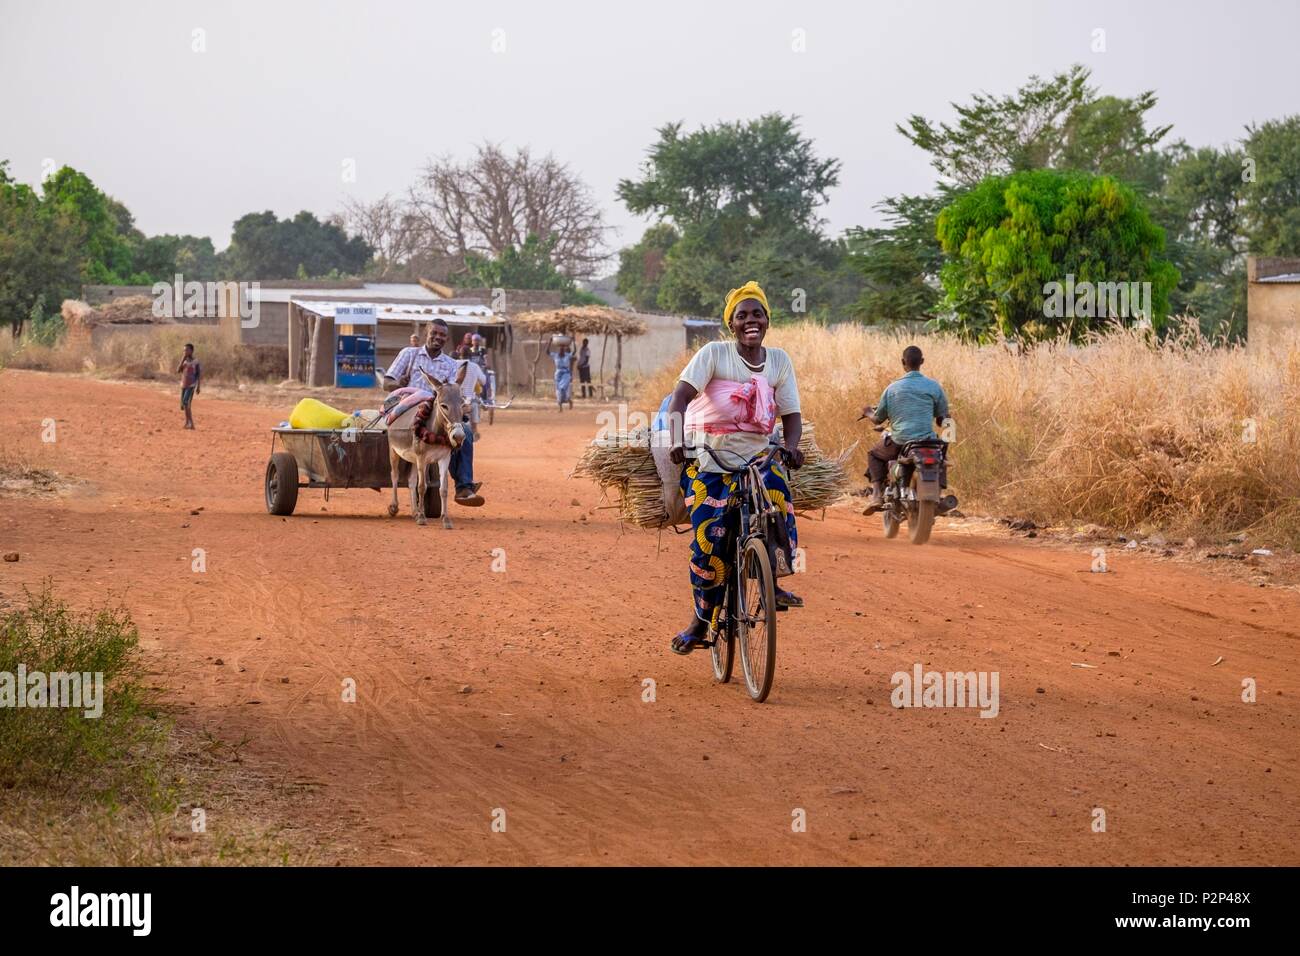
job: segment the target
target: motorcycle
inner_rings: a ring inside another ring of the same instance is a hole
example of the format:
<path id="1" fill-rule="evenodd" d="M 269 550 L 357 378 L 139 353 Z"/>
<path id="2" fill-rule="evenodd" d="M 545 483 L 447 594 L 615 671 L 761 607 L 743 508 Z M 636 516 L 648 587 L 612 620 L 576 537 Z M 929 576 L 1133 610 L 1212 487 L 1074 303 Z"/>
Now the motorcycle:
<path id="1" fill-rule="evenodd" d="M 903 445 L 898 457 L 889 464 L 881 511 L 885 538 L 896 538 L 903 522 L 907 522 L 910 542 L 918 545 L 926 543 L 930 536 L 935 517 L 953 510 L 957 505 L 956 496 L 944 494 L 947 443 L 937 438 L 909 442 Z M 887 430 L 876 426 L 875 430 L 891 438 Z"/>

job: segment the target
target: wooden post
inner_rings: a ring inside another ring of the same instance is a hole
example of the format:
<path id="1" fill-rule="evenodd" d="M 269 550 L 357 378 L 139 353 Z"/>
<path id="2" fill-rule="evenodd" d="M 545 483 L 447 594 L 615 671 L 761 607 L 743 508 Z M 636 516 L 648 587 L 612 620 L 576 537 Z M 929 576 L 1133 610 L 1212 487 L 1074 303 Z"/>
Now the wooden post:
<path id="1" fill-rule="evenodd" d="M 307 373 L 305 378 L 306 384 L 310 386 L 314 384 L 319 337 L 320 315 L 312 315 L 312 325 Z"/>
<path id="2" fill-rule="evenodd" d="M 536 394 L 537 369 L 543 350 L 540 331 L 537 336 L 537 354 L 532 363 L 531 368 L 531 375 L 530 392 L 535 398 Z"/>
<path id="3" fill-rule="evenodd" d="M 603 373 L 606 352 L 608 341 L 608 331 L 602 337 L 602 344 L 599 381 L 601 400 L 604 401 L 606 397 L 605 384 Z"/>
<path id="4" fill-rule="evenodd" d="M 615 381 L 614 398 L 622 398 L 621 368 L 622 356 L 622 332 L 616 334 L 616 360 Z"/>

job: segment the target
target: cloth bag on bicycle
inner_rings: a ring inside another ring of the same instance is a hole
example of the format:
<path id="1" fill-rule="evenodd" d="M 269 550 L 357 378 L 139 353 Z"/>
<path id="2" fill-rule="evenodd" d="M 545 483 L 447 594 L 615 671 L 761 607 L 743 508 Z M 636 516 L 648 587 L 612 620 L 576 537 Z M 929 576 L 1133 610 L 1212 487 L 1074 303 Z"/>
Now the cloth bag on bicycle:
<path id="1" fill-rule="evenodd" d="M 651 456 L 662 484 L 662 497 L 667 519 L 666 524 L 673 526 L 690 523 L 689 514 L 680 484 L 683 466 L 671 461 L 671 437 L 667 423 L 667 411 L 671 398 L 669 394 L 663 400 L 652 422 L 650 441 Z"/>

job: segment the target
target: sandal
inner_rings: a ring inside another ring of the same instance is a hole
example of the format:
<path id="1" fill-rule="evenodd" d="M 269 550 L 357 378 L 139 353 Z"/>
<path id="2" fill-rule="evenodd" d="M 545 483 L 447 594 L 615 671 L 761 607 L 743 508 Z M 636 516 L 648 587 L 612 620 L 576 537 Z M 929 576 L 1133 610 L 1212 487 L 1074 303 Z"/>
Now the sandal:
<path id="1" fill-rule="evenodd" d="M 777 588 L 775 591 L 775 597 L 777 608 L 804 607 L 804 600 L 791 592 Z"/>
<path id="2" fill-rule="evenodd" d="M 704 635 L 697 635 L 688 629 L 681 632 L 672 639 L 671 650 L 677 655 L 687 655 L 704 642 Z"/>

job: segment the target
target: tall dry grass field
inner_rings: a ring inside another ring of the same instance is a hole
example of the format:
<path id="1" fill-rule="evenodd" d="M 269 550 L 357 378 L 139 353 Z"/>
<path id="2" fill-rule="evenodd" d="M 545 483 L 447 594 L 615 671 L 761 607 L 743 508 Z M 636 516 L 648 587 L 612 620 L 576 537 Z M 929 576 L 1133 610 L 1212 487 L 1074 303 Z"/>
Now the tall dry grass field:
<path id="1" fill-rule="evenodd" d="M 956 429 L 950 482 L 967 509 L 1061 525 L 1093 523 L 1123 531 L 1216 538 L 1244 530 L 1263 543 L 1300 547 L 1300 337 L 1263 353 L 1214 345 L 1191 332 L 1155 344 L 1138 330 L 1111 332 L 1084 346 L 1055 341 L 1020 351 L 1003 345 L 979 347 L 942 337 L 911 337 L 854 326 L 793 325 L 772 328 L 767 343 L 787 350 L 794 360 L 805 418 L 815 422 L 818 443 L 829 452 L 860 442 L 851 460 L 860 474 L 865 468 L 867 450 L 877 437 L 866 422 L 854 422 L 864 404 L 875 404 L 884 386 L 901 374 L 901 350 L 915 341 L 925 352 L 924 372 L 940 381 L 950 397 Z M 687 355 L 641 385 L 638 405 L 650 412 L 673 386 Z"/>
<path id="2" fill-rule="evenodd" d="M 0 333 L 0 366 L 58 372 L 86 372 L 111 377 L 151 380 L 176 378 L 176 369 L 186 343 L 194 343 L 205 381 L 227 383 L 279 381 L 287 377 L 287 360 L 282 349 L 246 347 L 232 341 L 216 328 L 191 325 L 170 325 L 142 334 L 127 333 L 111 336 L 93 348 L 65 339 L 55 346 L 44 346 L 25 340 L 15 343 L 7 329 Z"/>

